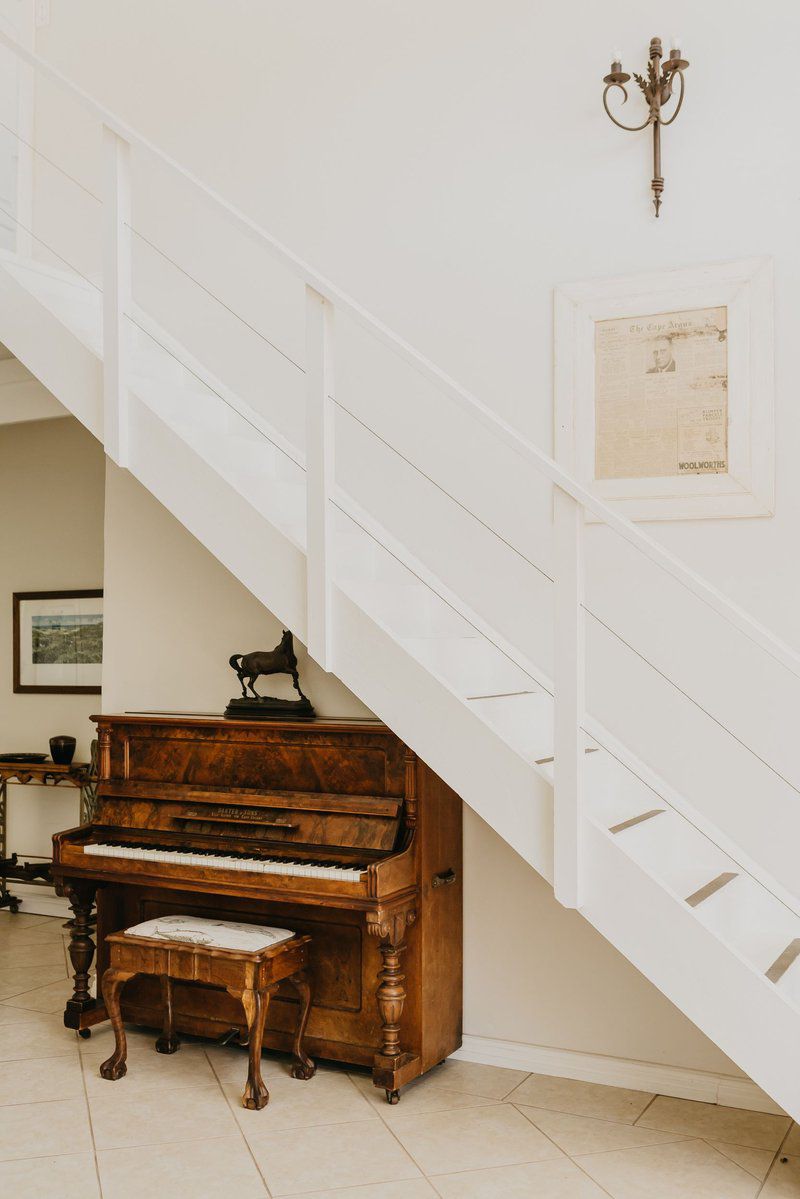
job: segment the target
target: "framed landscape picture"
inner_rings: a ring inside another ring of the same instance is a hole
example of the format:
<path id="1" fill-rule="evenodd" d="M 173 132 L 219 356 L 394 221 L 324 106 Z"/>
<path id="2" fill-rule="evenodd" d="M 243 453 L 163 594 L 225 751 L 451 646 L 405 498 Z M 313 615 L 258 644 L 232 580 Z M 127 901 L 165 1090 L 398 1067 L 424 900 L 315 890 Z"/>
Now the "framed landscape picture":
<path id="1" fill-rule="evenodd" d="M 774 508 L 772 265 L 768 259 L 749 260 L 566 285 L 555 292 L 555 456 L 586 486 L 635 521 L 769 516 Z"/>
<path id="2" fill-rule="evenodd" d="M 13 593 L 13 689 L 15 693 L 54 693 L 101 694 L 103 628 L 103 590 L 83 590 L 75 591 Z"/>

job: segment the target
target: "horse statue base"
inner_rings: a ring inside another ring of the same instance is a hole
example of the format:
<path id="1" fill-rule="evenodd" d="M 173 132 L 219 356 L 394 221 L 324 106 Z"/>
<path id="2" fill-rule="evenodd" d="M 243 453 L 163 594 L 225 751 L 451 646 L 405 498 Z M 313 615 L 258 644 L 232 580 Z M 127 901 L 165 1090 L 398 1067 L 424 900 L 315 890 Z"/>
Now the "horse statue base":
<path id="1" fill-rule="evenodd" d="M 265 696 L 254 699 L 232 698 L 224 712 L 225 718 L 244 720 L 303 719 L 314 719 L 316 712 L 308 699 L 288 700 Z"/>
<path id="2" fill-rule="evenodd" d="M 229 664 L 236 674 L 242 689 L 242 697 L 231 699 L 224 713 L 225 718 L 252 720 L 283 719 L 313 719 L 316 712 L 300 687 L 297 660 L 294 652 L 292 632 L 284 629 L 281 641 L 273 651 L 258 651 L 248 654 L 234 654 L 229 660 Z M 285 673 L 291 676 L 293 685 L 299 698 L 295 700 L 287 700 L 266 696 L 259 696 L 254 685 L 257 677 Z M 253 698 L 247 694 L 248 686 Z"/>

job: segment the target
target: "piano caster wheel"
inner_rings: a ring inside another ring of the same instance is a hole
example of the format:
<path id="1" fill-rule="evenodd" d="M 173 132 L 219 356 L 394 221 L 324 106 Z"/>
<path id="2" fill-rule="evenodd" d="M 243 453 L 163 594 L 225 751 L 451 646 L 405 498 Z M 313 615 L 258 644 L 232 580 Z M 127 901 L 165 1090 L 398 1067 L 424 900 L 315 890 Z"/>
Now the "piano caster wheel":
<path id="1" fill-rule="evenodd" d="M 392 1090 L 386 1089 L 385 1092 L 387 1103 L 391 1105 L 395 1105 L 399 1103 L 400 1097 L 399 1090 Z"/>
<path id="2" fill-rule="evenodd" d="M 86 1040 L 91 1037 L 91 1028 L 78 1029 L 78 1034 L 80 1038 Z"/>

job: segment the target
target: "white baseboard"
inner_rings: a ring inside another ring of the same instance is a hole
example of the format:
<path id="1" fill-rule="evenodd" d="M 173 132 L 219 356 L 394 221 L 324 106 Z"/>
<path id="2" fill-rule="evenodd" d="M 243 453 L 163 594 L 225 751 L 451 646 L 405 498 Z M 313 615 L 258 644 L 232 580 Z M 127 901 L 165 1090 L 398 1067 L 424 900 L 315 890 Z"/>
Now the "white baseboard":
<path id="1" fill-rule="evenodd" d="M 783 1114 L 781 1108 L 750 1079 L 694 1070 L 686 1068 L 612 1057 L 465 1034 L 462 1047 L 452 1056 L 456 1059 L 588 1082 L 763 1112 Z"/>
<path id="2" fill-rule="evenodd" d="M 20 911 L 29 914 L 45 915 L 69 919 L 72 915 L 68 902 L 64 899 L 57 896 L 51 887 L 8 880 L 8 889 L 22 900 Z"/>

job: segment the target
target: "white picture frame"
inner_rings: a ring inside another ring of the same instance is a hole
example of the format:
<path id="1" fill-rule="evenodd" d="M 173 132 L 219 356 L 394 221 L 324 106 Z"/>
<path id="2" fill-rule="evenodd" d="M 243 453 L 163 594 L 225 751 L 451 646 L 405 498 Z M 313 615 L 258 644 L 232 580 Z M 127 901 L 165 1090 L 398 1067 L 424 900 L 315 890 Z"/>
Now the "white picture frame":
<path id="1" fill-rule="evenodd" d="M 612 504 L 631 519 L 643 521 L 770 516 L 774 510 L 774 380 L 772 259 L 760 257 L 673 271 L 559 285 L 554 296 L 555 370 L 555 459 L 598 497 Z M 598 322 L 712 308 L 727 307 L 727 473 L 635 478 L 596 478 L 595 327 Z"/>

